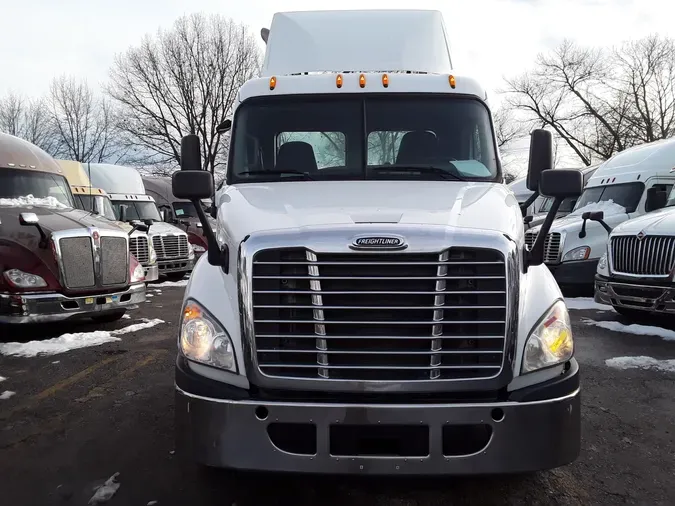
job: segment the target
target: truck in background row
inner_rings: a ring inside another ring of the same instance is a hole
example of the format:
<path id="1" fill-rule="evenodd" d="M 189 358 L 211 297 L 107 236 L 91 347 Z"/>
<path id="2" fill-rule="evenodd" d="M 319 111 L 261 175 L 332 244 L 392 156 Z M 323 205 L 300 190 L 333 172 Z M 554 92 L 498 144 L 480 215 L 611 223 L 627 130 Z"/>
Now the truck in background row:
<path id="1" fill-rule="evenodd" d="M 129 239 L 127 233 L 105 218 L 75 208 L 72 192 L 60 166 L 46 153 L 36 146 L 16 137 L 0 133 L 0 323 L 16 324 L 49 322 L 81 318 L 91 318 L 98 322 L 115 321 L 147 298 L 143 269 L 129 250 Z"/>
<path id="2" fill-rule="evenodd" d="M 91 163 L 88 168 L 92 184 L 105 190 L 110 197 L 117 216 L 121 221 L 130 222 L 139 220 L 152 222 L 148 232 L 157 257 L 157 262 L 159 274 L 171 280 L 181 279 L 192 270 L 195 260 L 193 248 L 189 242 L 187 233 L 173 225 L 163 222 L 153 197 L 146 194 L 141 174 L 135 168 L 118 165 Z"/>
<path id="3" fill-rule="evenodd" d="M 598 262 L 606 250 L 610 230 L 623 222 L 661 208 L 665 205 L 667 197 L 675 182 L 675 137 L 633 147 L 620 152 L 601 164 L 589 180 L 572 213 L 555 221 L 546 238 L 545 247 L 545 262 L 560 285 L 593 293 Z M 526 231 L 526 242 L 531 247 L 539 236 L 539 226 Z"/>
<path id="4" fill-rule="evenodd" d="M 485 89 L 474 78 L 453 73 L 443 19 L 439 11 L 364 10 L 278 13 L 263 35 L 268 45 L 261 77 L 248 80 L 236 94 L 233 117 L 220 124 L 219 131 L 231 129 L 226 182 L 218 196 L 217 229 L 214 234 L 198 201 L 215 194 L 212 173 L 202 170 L 201 141 L 195 134 L 181 139 L 181 170 L 173 174 L 173 193 L 194 202 L 210 246 L 197 263 L 186 288 L 180 317 L 176 369 L 176 453 L 208 466 L 262 471 L 406 475 L 518 473 L 561 466 L 576 460 L 580 446 L 580 386 L 570 320 L 562 294 L 542 259 L 545 234 L 563 200 L 582 193 L 581 172 L 553 169 L 552 134 L 545 130 L 532 131 L 527 187 L 556 200 L 531 251 L 525 247 L 522 217 L 517 200 L 505 184 Z M 336 37 L 336 26 L 358 37 Z"/>
<path id="5" fill-rule="evenodd" d="M 154 198 L 163 220 L 183 229 L 188 235 L 189 241 L 192 245 L 197 259 L 207 250 L 207 244 L 197 212 L 193 203 L 185 199 L 178 199 L 172 194 L 171 177 L 143 176 L 143 181 L 146 193 Z M 210 227 L 215 231 L 215 220 L 209 216 Z"/>
<path id="6" fill-rule="evenodd" d="M 612 230 L 606 250 L 599 261 L 595 281 L 595 300 L 600 303 L 612 305 L 617 312 L 626 316 L 640 319 L 651 313 L 675 314 L 675 188 L 672 187 L 664 208 L 621 223 Z"/>
<path id="7" fill-rule="evenodd" d="M 100 215 L 113 222 L 127 232 L 131 232 L 129 240 L 130 251 L 143 267 L 146 282 L 156 281 L 159 276 L 157 262 L 157 256 L 147 233 L 136 229 L 131 225 L 118 219 L 107 192 L 101 188 L 93 187 L 82 163 L 70 160 L 60 160 L 56 160 L 62 169 L 71 187 L 76 208 Z"/>

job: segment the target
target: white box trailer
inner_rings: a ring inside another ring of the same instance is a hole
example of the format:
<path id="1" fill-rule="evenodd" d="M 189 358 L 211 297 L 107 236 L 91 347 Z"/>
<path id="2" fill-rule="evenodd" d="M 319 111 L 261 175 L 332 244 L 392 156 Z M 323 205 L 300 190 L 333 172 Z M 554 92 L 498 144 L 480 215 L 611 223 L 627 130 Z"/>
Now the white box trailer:
<path id="1" fill-rule="evenodd" d="M 485 90 L 475 79 L 453 71 L 445 29 L 439 12 L 395 10 L 279 13 L 273 17 L 262 75 L 243 84 L 238 93 L 233 116 L 222 128 L 232 127 L 226 180 L 218 195 L 217 227 L 214 234 L 202 218 L 209 248 L 194 267 L 181 310 L 175 380 L 177 453 L 205 465 L 248 470 L 403 475 L 523 472 L 566 465 L 578 457 L 580 442 L 579 378 L 569 317 L 561 292 L 542 260 L 545 233 L 530 252 L 525 246 L 522 215 L 515 197 L 505 184 Z M 546 231 L 563 199 L 581 194 L 581 172 L 552 169 L 552 134 L 546 130 L 533 131 L 527 187 L 557 199 L 542 229 Z M 181 170 L 173 175 L 173 195 L 197 201 L 214 195 L 212 174 L 201 169 L 200 138 L 190 134 L 181 141 Z"/>

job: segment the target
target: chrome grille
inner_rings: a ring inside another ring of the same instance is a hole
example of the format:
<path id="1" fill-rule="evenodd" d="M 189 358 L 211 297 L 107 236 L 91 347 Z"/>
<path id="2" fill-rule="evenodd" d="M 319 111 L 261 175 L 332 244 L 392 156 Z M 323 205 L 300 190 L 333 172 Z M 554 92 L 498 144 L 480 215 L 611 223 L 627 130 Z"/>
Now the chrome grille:
<path id="1" fill-rule="evenodd" d="M 153 236 L 152 241 L 157 254 L 158 260 L 163 260 L 181 258 L 188 258 L 188 242 L 187 235 L 170 235 L 165 235 Z"/>
<path id="2" fill-rule="evenodd" d="M 544 246 L 544 263 L 560 263 L 561 245 L 561 234 L 558 232 L 552 232 L 547 235 Z M 527 231 L 525 234 L 525 242 L 529 250 L 531 250 L 535 242 L 539 232 L 531 231 Z"/>
<path id="3" fill-rule="evenodd" d="M 130 251 L 134 256 L 142 265 L 146 265 L 149 260 L 149 247 L 148 238 L 145 236 L 137 236 L 133 237 L 130 237 Z"/>
<path id="4" fill-rule="evenodd" d="M 261 250 L 254 256 L 252 275 L 253 324 L 255 351 L 260 372 L 270 377 L 368 381 L 415 381 L 492 378 L 498 375 L 503 365 L 506 325 L 506 269 L 503 255 L 493 249 L 455 248 L 435 253 L 318 253 L 302 248 Z"/>
<path id="5" fill-rule="evenodd" d="M 101 276 L 101 284 L 105 286 L 125 284 L 127 280 L 128 270 L 128 261 L 127 240 L 122 237 L 110 237 L 102 236 L 100 239 L 101 248 L 100 252 L 101 258 L 101 266 L 100 270 Z"/>
<path id="6" fill-rule="evenodd" d="M 87 236 L 81 237 L 67 237 L 59 239 L 59 244 L 64 283 L 67 288 L 84 288 L 96 286 L 94 264 L 93 245 L 91 237 Z"/>
<path id="7" fill-rule="evenodd" d="M 668 276 L 675 266 L 675 236 L 645 236 L 641 240 L 636 236 L 616 236 L 611 238 L 610 246 L 612 270 L 618 274 L 624 274 L 644 276 Z"/>

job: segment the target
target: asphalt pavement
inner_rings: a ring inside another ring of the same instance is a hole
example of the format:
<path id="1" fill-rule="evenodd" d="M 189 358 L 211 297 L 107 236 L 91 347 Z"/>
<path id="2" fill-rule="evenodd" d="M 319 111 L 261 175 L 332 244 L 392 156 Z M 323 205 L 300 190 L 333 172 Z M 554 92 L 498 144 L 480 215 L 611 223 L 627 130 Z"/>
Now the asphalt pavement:
<path id="1" fill-rule="evenodd" d="M 617 357 L 647 356 L 659 360 L 675 359 L 675 342 L 651 335 L 642 336 L 605 329 L 584 321 L 625 321 L 612 311 L 571 310 L 579 363 L 582 369 L 582 454 L 571 466 L 525 476 L 437 479 L 419 479 L 240 474 L 203 470 L 179 457 L 173 450 L 173 369 L 179 311 L 183 289 L 178 287 L 151 288 L 152 298 L 124 320 L 104 326 L 74 324 L 22 329 L 1 340 L 27 342 L 74 332 L 122 329 L 133 324 L 147 324 L 139 331 L 118 334 L 118 341 L 56 354 L 31 357 L 0 356 L 0 399 L 6 390 L 15 394 L 0 400 L 0 505 L 14 506 L 87 505 L 96 487 L 116 473 L 120 485 L 107 505 L 189 505 L 193 506 L 350 505 L 596 505 L 666 505 L 675 502 L 675 423 L 675 372 L 609 367 L 605 361 Z M 669 322 L 648 321 L 649 325 L 675 326 Z"/>

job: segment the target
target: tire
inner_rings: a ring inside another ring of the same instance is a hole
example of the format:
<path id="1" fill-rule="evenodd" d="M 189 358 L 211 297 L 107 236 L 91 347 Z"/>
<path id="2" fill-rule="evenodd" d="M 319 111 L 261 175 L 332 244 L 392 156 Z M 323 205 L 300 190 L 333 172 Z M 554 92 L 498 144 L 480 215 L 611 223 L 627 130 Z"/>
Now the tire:
<path id="1" fill-rule="evenodd" d="M 169 273 L 165 275 L 166 277 L 169 281 L 178 281 L 182 280 L 185 276 L 185 272 L 179 272 L 177 273 Z"/>
<path id="2" fill-rule="evenodd" d="M 649 316 L 650 312 L 631 308 L 627 308 L 618 306 L 613 306 L 614 310 L 621 315 L 632 320 L 643 320 Z"/>
<path id="3" fill-rule="evenodd" d="M 119 310 L 114 312 L 113 312 L 102 315 L 96 316 L 92 316 L 92 320 L 97 323 L 111 323 L 120 320 L 125 314 L 127 310 Z"/>

